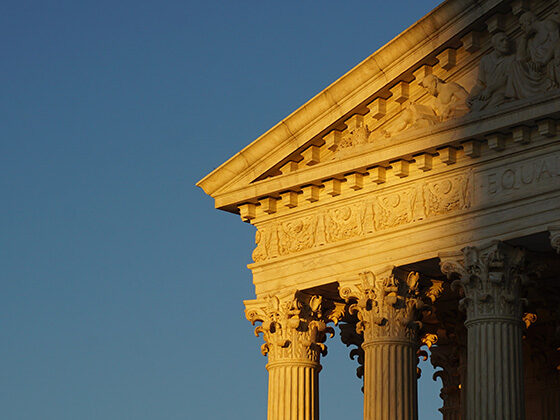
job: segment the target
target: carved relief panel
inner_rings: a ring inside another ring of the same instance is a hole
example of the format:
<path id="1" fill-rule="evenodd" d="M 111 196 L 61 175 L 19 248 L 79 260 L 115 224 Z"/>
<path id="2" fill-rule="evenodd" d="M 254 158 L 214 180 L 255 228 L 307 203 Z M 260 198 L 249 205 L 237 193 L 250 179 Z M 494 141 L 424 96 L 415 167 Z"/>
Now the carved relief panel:
<path id="1" fill-rule="evenodd" d="M 465 171 L 455 175 L 436 178 L 392 191 L 366 196 L 359 201 L 317 211 L 315 214 L 296 217 L 286 221 L 270 221 L 258 226 L 255 241 L 257 246 L 253 253 L 254 262 L 261 262 L 280 256 L 284 256 L 308 250 L 322 245 L 335 243 L 353 238 L 362 237 L 434 217 L 448 214 L 471 208 L 471 202 L 473 179 L 472 171 Z"/>

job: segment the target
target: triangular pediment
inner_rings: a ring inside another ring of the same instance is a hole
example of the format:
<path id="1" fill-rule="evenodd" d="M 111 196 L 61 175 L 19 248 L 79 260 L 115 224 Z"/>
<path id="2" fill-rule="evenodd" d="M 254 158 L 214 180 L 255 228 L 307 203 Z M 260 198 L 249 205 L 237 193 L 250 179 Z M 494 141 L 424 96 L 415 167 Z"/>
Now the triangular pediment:
<path id="1" fill-rule="evenodd" d="M 480 75 L 482 67 L 500 69 L 516 59 L 513 46 L 522 35 L 519 20 L 524 13 L 531 9 L 537 21 L 553 31 L 555 20 L 560 28 L 560 11 L 553 2 L 499 1 L 449 0 L 409 28 L 204 178 L 197 184 L 216 200 L 216 207 L 235 212 L 245 203 L 256 203 L 267 197 L 273 197 L 330 179 L 342 179 L 348 175 L 365 173 L 369 168 L 388 167 L 394 159 L 412 161 L 417 154 L 436 155 L 438 148 L 457 147 L 468 139 L 463 133 L 469 133 L 470 138 L 482 138 L 502 126 L 512 113 L 524 109 L 538 98 L 544 105 L 543 115 L 558 104 L 556 86 L 552 85 L 539 95 L 515 93 L 505 99 L 496 94 L 482 94 Z M 502 33 L 511 47 L 499 57 L 492 56 L 498 33 Z M 527 120 L 535 117 L 527 113 Z"/>

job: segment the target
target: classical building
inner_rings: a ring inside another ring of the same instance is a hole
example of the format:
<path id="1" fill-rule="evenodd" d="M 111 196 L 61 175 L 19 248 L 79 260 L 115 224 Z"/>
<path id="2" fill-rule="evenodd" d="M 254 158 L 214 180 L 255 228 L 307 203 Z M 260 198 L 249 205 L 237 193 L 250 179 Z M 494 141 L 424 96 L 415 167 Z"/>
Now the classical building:
<path id="1" fill-rule="evenodd" d="M 417 358 L 427 353 L 443 381 L 441 414 L 445 420 L 560 420 L 560 22 L 560 2 L 549 0 L 448 0 L 197 183 L 214 200 L 216 208 L 237 214 L 257 228 L 252 270 L 256 299 L 245 301 L 246 315 L 264 339 L 261 352 L 268 358 L 268 420 L 318 420 L 318 383 L 325 346 L 336 327 L 358 362 L 358 375 L 363 378 L 364 418 L 368 420 L 417 419 Z"/>

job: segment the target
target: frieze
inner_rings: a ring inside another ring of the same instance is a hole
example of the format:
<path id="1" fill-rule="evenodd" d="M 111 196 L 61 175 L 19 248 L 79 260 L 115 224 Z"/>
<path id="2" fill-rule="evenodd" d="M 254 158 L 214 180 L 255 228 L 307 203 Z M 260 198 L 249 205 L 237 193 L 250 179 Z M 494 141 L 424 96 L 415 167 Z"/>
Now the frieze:
<path id="1" fill-rule="evenodd" d="M 501 167 L 486 174 L 483 180 L 482 188 L 486 197 L 493 198 L 502 194 L 509 194 L 517 192 L 522 192 L 522 190 L 535 188 L 536 186 L 556 184 L 560 182 L 560 153 L 557 152 L 551 155 L 534 159 L 522 161 Z"/>
<path id="2" fill-rule="evenodd" d="M 412 223 L 424 219 L 467 209 L 471 207 L 471 191 L 473 183 L 472 170 L 454 176 L 428 181 L 389 193 L 383 193 L 356 203 L 324 210 L 315 215 L 307 216 L 283 222 L 271 222 L 258 227 L 255 238 L 256 247 L 253 253 L 254 262 L 261 262 L 280 256 L 290 255 L 330 243 L 334 243 L 353 238 L 362 237 L 372 233 Z"/>

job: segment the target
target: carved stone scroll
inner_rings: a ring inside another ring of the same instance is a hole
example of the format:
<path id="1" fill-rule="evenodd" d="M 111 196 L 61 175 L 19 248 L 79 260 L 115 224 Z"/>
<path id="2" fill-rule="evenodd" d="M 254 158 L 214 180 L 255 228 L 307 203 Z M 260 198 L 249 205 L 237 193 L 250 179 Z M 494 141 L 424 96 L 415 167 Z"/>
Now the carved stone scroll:
<path id="1" fill-rule="evenodd" d="M 443 401 L 443 407 L 439 409 L 443 416 L 443 420 L 461 420 L 461 383 L 459 346 L 451 344 L 437 345 L 432 347 L 430 360 L 434 368 L 442 368 L 435 372 L 433 376 L 434 380 L 439 377 L 442 381 L 442 387 L 440 393 L 440 397 Z"/>

